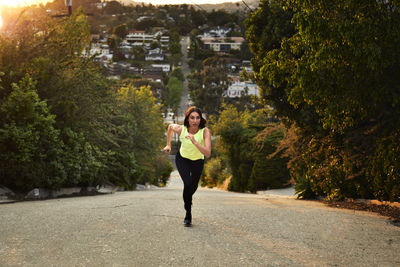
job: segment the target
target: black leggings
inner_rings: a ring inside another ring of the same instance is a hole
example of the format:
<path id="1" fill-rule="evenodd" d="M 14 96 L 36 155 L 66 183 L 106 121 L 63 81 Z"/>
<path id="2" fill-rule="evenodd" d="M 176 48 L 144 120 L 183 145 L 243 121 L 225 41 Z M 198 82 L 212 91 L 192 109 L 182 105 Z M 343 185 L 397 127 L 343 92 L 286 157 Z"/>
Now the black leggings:
<path id="1" fill-rule="evenodd" d="M 191 211 L 192 199 L 193 194 L 195 193 L 198 187 L 199 180 L 203 169 L 204 163 L 204 159 L 195 160 L 195 161 L 182 157 L 178 151 L 176 158 L 176 165 L 179 173 L 184 184 L 183 196 L 184 204 L 186 211 Z"/>

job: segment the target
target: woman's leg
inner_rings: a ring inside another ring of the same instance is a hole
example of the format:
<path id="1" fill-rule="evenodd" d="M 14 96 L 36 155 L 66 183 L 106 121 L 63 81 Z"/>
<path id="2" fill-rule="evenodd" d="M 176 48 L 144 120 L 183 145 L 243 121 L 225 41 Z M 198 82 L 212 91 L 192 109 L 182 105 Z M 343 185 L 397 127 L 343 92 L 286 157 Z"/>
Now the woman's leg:
<path id="1" fill-rule="evenodd" d="M 184 201 L 184 205 L 186 212 L 185 221 L 185 225 L 188 226 L 191 224 L 192 215 L 191 217 L 192 196 L 196 191 L 198 187 L 199 180 L 203 169 L 204 164 L 204 160 L 199 160 L 193 161 L 188 159 L 182 158 L 178 151 L 176 158 L 176 165 L 179 173 L 184 183 L 183 197 Z"/>
<path id="2" fill-rule="evenodd" d="M 191 161 L 190 172 L 191 172 L 192 182 L 192 194 L 190 195 L 194 196 L 193 195 L 196 191 L 198 187 L 199 181 L 203 170 L 204 164 L 204 160 L 197 160 L 195 161 Z"/>
<path id="3" fill-rule="evenodd" d="M 176 165 L 179 173 L 184 184 L 183 194 L 183 198 L 185 205 L 185 210 L 189 212 L 191 211 L 192 196 L 193 188 L 193 182 L 190 169 L 190 160 L 183 158 L 178 152 L 176 156 Z"/>

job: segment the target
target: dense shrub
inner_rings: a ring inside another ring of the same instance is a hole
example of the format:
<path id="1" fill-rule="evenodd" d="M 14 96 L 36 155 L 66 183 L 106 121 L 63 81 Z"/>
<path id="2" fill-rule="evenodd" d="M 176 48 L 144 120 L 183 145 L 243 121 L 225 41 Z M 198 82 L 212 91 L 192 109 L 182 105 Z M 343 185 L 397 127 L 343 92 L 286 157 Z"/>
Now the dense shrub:
<path id="1" fill-rule="evenodd" d="M 379 199 L 394 201 L 400 201 L 400 146 L 399 142 L 400 138 L 400 131 L 394 131 L 389 135 L 381 139 L 377 142 L 377 148 L 370 162 L 369 168 L 367 173 L 370 178 L 373 189 L 374 196 Z"/>
<path id="2" fill-rule="evenodd" d="M 281 125 L 277 125 L 270 123 L 258 137 L 258 145 L 254 153 L 254 163 L 250 178 L 250 191 L 257 191 L 255 190 L 282 188 L 289 185 L 290 175 L 288 167 L 287 169 L 288 158 L 283 156 L 283 152 L 274 153 L 279 142 L 283 139 L 284 133 L 284 129 Z"/>
<path id="3" fill-rule="evenodd" d="M 66 173 L 61 163 L 62 151 L 62 145 L 59 139 L 59 131 L 54 128 L 55 120 L 55 116 L 50 114 L 46 102 L 39 99 L 34 83 L 28 75 L 17 84 L 12 84 L 12 88 L 10 93 L 6 99 L 0 105 L 0 138 L 0 183 L 11 188 L 19 190 L 27 190 L 35 186 L 58 187 L 66 180 Z"/>
<path id="4" fill-rule="evenodd" d="M 157 156 L 155 163 L 155 173 L 153 177 L 154 177 L 152 183 L 157 185 L 164 186 L 167 184 L 169 178 L 171 173 L 173 170 L 173 166 L 169 158 L 166 154 L 162 153 Z"/>
<path id="5" fill-rule="evenodd" d="M 203 177 L 202 175 L 201 181 L 203 185 L 211 187 L 217 186 L 218 182 L 223 176 L 223 166 L 222 162 L 220 158 L 212 158 L 206 162 L 204 166 Z"/>
<path id="6" fill-rule="evenodd" d="M 119 185 L 127 189 L 134 189 L 137 182 L 144 183 L 164 184 L 172 169 L 168 160 L 159 155 L 164 132 L 160 109 L 149 87 L 137 88 L 131 84 L 121 87 L 119 83 L 106 79 L 91 58 L 82 56 L 84 51 L 90 44 L 89 26 L 81 10 L 77 10 L 72 16 L 63 20 L 54 20 L 48 16 L 26 21 L 24 16 L 9 30 L 11 34 L 0 35 L 0 183 L 16 191 L 28 191 L 35 187 L 42 187 L 53 189 L 63 186 L 84 186 L 101 184 L 107 182 Z"/>
<path id="7" fill-rule="evenodd" d="M 230 105 L 225 105 L 224 110 L 220 112 L 218 119 L 212 126 L 212 130 L 214 134 L 220 136 L 215 146 L 219 152 L 219 157 L 232 175 L 228 190 L 244 192 L 249 191 L 254 192 L 258 190 L 272 188 L 279 188 L 288 185 L 289 178 L 289 173 L 287 167 L 287 159 L 281 157 L 281 153 L 268 157 L 271 154 L 276 150 L 275 146 L 279 143 L 283 136 L 283 128 L 274 124 L 265 124 L 266 110 L 257 110 L 251 113 L 247 110 L 240 112 L 234 107 Z M 225 178 L 229 175 L 225 174 Z"/>
<path id="8" fill-rule="evenodd" d="M 343 1 L 300 1 L 262 0 L 257 10 L 250 14 L 246 22 L 247 30 L 246 34 L 253 55 L 252 65 L 256 82 L 259 86 L 262 100 L 273 107 L 276 115 L 284 121 L 287 128 L 294 130 L 285 137 L 282 143 L 290 160 L 290 173 L 296 183 L 296 188 L 304 197 L 323 196 L 329 199 L 360 198 L 375 198 L 394 201 L 400 198 L 399 179 L 399 149 L 400 109 L 398 104 L 400 97 L 400 45 L 400 14 L 397 1 L 368 1 L 362 2 L 353 0 Z"/>

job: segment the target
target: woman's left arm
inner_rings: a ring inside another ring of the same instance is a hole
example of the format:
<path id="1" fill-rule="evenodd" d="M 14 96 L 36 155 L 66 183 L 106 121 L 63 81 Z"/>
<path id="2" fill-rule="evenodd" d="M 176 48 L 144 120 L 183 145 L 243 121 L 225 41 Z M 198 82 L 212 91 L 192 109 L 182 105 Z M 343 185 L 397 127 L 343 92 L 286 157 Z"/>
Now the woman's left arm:
<path id="1" fill-rule="evenodd" d="M 194 136 L 190 134 L 187 135 L 186 138 L 189 138 L 192 142 L 206 158 L 209 158 L 211 155 L 211 134 L 208 128 L 204 128 L 203 134 L 204 142 L 204 146 L 203 146 L 195 140 Z"/>

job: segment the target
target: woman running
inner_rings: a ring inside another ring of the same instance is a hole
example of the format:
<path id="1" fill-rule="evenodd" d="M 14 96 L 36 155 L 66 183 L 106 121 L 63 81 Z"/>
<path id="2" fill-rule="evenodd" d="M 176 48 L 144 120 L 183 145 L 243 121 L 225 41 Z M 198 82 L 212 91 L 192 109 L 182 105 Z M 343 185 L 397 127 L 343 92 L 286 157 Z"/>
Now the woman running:
<path id="1" fill-rule="evenodd" d="M 167 145 L 163 150 L 169 154 L 171 150 L 171 145 L 172 133 L 175 132 L 180 136 L 181 146 L 176 156 L 176 165 L 179 173 L 184 184 L 183 194 L 184 206 L 186 213 L 184 220 L 184 226 L 191 226 L 192 218 L 191 210 L 192 204 L 192 195 L 196 192 L 204 164 L 204 157 L 210 157 L 211 153 L 211 135 L 209 129 L 205 127 L 206 121 L 203 117 L 200 109 L 194 106 L 192 106 L 187 110 L 184 121 L 184 125 L 172 124 L 168 125 L 167 138 Z"/>

